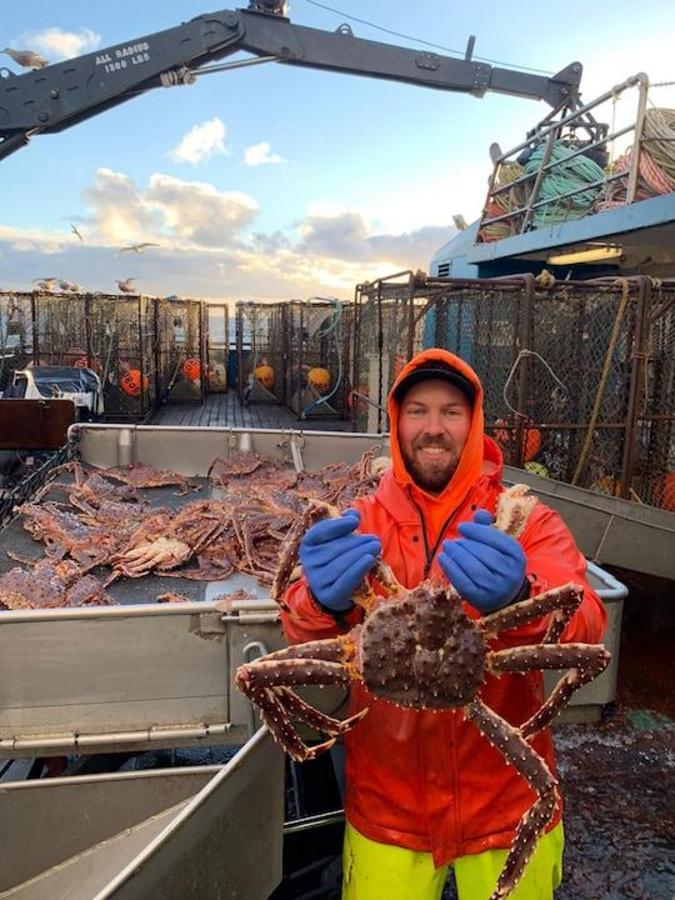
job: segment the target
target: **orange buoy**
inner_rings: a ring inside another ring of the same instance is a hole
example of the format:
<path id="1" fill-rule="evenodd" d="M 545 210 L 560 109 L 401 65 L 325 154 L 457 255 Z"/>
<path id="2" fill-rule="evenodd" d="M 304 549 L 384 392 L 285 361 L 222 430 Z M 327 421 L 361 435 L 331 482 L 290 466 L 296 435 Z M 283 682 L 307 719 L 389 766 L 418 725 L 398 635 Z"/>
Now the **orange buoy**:
<path id="1" fill-rule="evenodd" d="M 331 377 L 330 373 L 327 369 L 319 367 L 313 367 L 307 373 L 307 380 L 309 384 L 318 391 L 321 392 L 327 391 L 331 384 Z"/>
<path id="2" fill-rule="evenodd" d="M 540 430 L 535 427 L 528 427 L 523 430 L 523 462 L 529 462 L 533 461 L 541 449 L 542 443 L 542 438 Z M 517 433 L 515 428 L 510 429 L 505 427 L 494 432 L 493 437 L 502 450 L 508 450 L 515 449 L 516 435 Z M 499 425 L 506 426 L 507 422 L 503 419 L 498 419 L 495 424 Z"/>
<path id="3" fill-rule="evenodd" d="M 139 396 L 142 392 L 144 393 L 148 390 L 149 384 L 149 379 L 145 375 L 141 380 L 141 372 L 137 369 L 131 369 L 120 378 L 120 385 L 122 389 L 128 396 L 133 397 Z"/>
<path id="4" fill-rule="evenodd" d="M 675 471 L 671 470 L 664 475 L 658 482 L 656 492 L 656 500 L 659 506 L 665 510 L 675 513 Z"/>
<path id="5" fill-rule="evenodd" d="M 186 379 L 194 381 L 199 380 L 201 373 L 201 367 L 199 359 L 193 358 L 187 358 L 182 365 L 182 373 Z"/>
<path id="6" fill-rule="evenodd" d="M 269 390 L 273 387 L 275 376 L 273 368 L 266 364 L 261 364 L 256 367 L 253 372 L 254 377 L 265 389 Z"/>
<path id="7" fill-rule="evenodd" d="M 621 486 L 620 479 L 610 474 L 607 474 L 598 479 L 590 485 L 590 489 L 600 493 L 612 496 L 619 497 L 621 493 Z"/>

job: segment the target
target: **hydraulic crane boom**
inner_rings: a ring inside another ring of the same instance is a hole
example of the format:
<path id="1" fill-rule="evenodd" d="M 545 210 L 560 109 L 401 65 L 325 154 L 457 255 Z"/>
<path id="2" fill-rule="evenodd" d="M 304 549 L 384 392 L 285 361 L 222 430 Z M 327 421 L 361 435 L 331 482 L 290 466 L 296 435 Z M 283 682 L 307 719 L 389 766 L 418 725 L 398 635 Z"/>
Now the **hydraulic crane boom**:
<path id="1" fill-rule="evenodd" d="M 0 72 L 0 160 L 26 144 L 34 134 L 58 132 L 155 87 L 191 83 L 201 67 L 240 51 L 280 63 L 403 82 L 424 87 L 482 96 L 488 90 L 545 101 L 555 109 L 577 102 L 582 66 L 576 61 L 551 78 L 493 66 L 471 60 L 471 40 L 464 60 L 357 38 L 346 24 L 332 32 L 296 25 L 279 12 L 262 11 L 260 0 L 252 0 L 250 10 L 222 10 L 196 17 L 187 23 L 18 76 L 4 68 Z"/>

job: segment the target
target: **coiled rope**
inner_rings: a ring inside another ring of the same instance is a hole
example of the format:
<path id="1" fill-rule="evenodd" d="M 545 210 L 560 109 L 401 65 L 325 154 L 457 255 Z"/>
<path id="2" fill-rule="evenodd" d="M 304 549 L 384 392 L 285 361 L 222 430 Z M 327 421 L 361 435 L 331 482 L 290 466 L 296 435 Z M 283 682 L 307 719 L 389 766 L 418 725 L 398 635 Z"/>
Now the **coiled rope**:
<path id="1" fill-rule="evenodd" d="M 522 183 L 513 187 L 508 191 L 503 191 L 492 196 L 485 210 L 485 215 L 490 218 L 498 217 L 511 210 L 520 208 L 525 201 L 527 189 L 526 183 Z M 486 225 L 481 230 L 481 237 L 484 242 L 496 241 L 518 232 L 518 221 L 515 217 Z M 511 184 L 524 174 L 523 166 L 516 162 L 502 162 L 499 167 L 494 185 L 495 189 Z"/>
<path id="2" fill-rule="evenodd" d="M 669 193 L 675 192 L 675 110 L 653 108 L 646 111 L 638 165 L 638 179 L 636 189 L 635 200 L 642 200 Z M 628 178 L 632 162 L 633 148 L 631 148 L 611 165 L 609 171 L 612 175 L 622 173 L 624 177 L 609 183 L 595 206 L 596 212 L 624 205 L 627 200 Z"/>
<path id="3" fill-rule="evenodd" d="M 671 185 L 670 190 L 675 190 L 675 109 L 653 108 L 646 111 L 643 133 L 643 139 L 647 144 L 648 153 L 654 162 L 666 176 Z"/>
<path id="4" fill-rule="evenodd" d="M 590 158 L 582 154 L 574 156 L 575 149 L 563 140 L 555 141 L 549 162 L 560 163 L 547 171 L 541 182 L 535 202 L 550 201 L 535 208 L 531 221 L 535 228 L 554 223 L 584 217 L 592 210 L 602 190 L 602 185 L 590 186 L 604 179 L 604 170 Z M 495 218 L 507 212 L 521 208 L 525 205 L 534 184 L 534 176 L 529 181 L 516 185 L 510 190 L 491 196 L 485 212 L 487 218 Z M 524 167 L 515 162 L 501 163 L 495 183 L 495 188 L 506 186 L 525 174 L 535 176 L 541 166 L 546 146 L 541 142 L 535 149 Z M 519 232 L 520 215 L 513 218 L 487 224 L 480 230 L 480 237 L 485 242 L 495 241 Z M 563 196 L 574 191 L 580 191 L 570 196 Z"/>
<path id="5" fill-rule="evenodd" d="M 535 227 L 539 227 L 571 219 L 583 218 L 590 212 L 601 191 L 602 186 L 591 187 L 592 183 L 604 180 L 604 170 L 590 158 L 582 154 L 570 158 L 576 150 L 562 141 L 556 141 L 551 154 L 550 162 L 559 164 L 547 171 L 542 180 L 536 202 L 551 201 L 545 205 L 536 208 L 532 216 L 532 221 Z M 543 143 L 536 147 L 524 168 L 526 174 L 536 174 L 541 166 L 546 147 Z M 562 195 L 578 190 L 573 196 L 566 197 Z M 586 185 L 590 186 L 585 190 L 579 190 Z"/>
<path id="6" fill-rule="evenodd" d="M 535 228 L 568 220 L 582 218 L 591 213 L 622 206 L 627 202 L 627 190 L 632 158 L 632 147 L 604 170 L 584 153 L 569 159 L 577 148 L 560 139 L 554 145 L 549 162 L 560 163 L 545 173 L 535 202 L 551 201 L 534 209 L 531 221 Z M 635 201 L 675 192 L 675 109 L 652 107 L 646 111 L 640 143 L 640 151 Z M 534 183 L 532 179 L 508 190 L 489 196 L 484 218 L 494 218 L 523 207 Z M 535 176 L 541 166 L 546 146 L 542 143 L 535 148 L 524 168 L 514 161 L 500 164 L 493 189 L 504 187 L 525 174 Z M 519 232 L 523 214 L 484 225 L 479 232 L 482 242 L 496 241 Z M 590 186 L 608 176 L 619 174 L 624 176 L 602 185 Z M 665 82 L 651 87 L 667 86 L 673 82 Z M 579 191 L 571 196 L 563 196 L 573 191 Z"/>

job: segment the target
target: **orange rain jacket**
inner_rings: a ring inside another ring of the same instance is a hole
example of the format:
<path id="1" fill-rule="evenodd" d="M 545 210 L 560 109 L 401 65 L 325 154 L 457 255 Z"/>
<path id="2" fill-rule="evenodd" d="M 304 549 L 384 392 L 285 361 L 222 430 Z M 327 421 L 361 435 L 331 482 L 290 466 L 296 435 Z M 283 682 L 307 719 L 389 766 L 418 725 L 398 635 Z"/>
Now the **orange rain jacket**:
<path id="1" fill-rule="evenodd" d="M 527 784 L 459 710 L 436 712 L 400 708 L 369 693 L 361 682 L 351 685 L 349 715 L 368 705 L 370 711 L 346 736 L 346 818 L 358 831 L 374 841 L 432 853 L 437 867 L 461 856 L 510 846 L 518 821 L 536 797 Z M 483 433 L 483 390 L 477 375 L 467 364 L 447 351 L 432 348 L 416 356 L 399 374 L 396 384 L 422 362 L 437 359 L 449 363 L 471 380 L 476 389 L 471 430 L 455 474 L 440 496 L 432 496 L 416 486 L 405 468 L 397 441 L 398 406 L 389 393 L 392 465 L 373 494 L 351 504 L 361 512 L 360 532 L 377 534 L 382 542 L 383 556 L 402 585 L 411 588 L 430 575 L 445 578 L 436 558 L 443 539 L 458 537 L 457 524 L 472 520 L 475 509 L 482 507 L 494 513 L 497 498 L 504 489 L 501 480 L 503 461 L 498 445 Z M 525 552 L 532 595 L 573 580 L 585 587 L 583 602 L 569 623 L 561 640 L 597 643 L 603 638 L 606 616 L 602 603 L 587 584 L 585 560 L 558 514 L 539 502 L 519 539 Z M 542 674 L 533 671 L 487 677 L 480 693 L 481 700 L 511 723 L 519 726 L 543 703 Z M 285 632 L 291 644 L 335 636 L 341 630 L 335 619 L 316 605 L 303 579 L 290 586 L 285 598 L 290 610 L 281 614 Z M 538 642 L 546 631 L 546 618 L 504 633 L 492 644 L 495 649 Z M 555 772 L 555 760 L 550 732 L 544 731 L 531 742 Z M 363 611 L 357 607 L 346 617 L 350 626 L 361 620 Z M 476 619 L 478 612 L 465 603 L 467 613 Z"/>

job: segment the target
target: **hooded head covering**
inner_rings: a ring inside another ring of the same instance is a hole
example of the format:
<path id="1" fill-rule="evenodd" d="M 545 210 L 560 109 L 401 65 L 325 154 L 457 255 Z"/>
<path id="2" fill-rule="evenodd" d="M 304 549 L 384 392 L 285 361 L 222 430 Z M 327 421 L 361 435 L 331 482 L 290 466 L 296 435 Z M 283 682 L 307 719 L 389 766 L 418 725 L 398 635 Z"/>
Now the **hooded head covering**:
<path id="1" fill-rule="evenodd" d="M 416 355 L 400 372 L 389 394 L 388 405 L 390 424 L 390 440 L 393 476 L 405 489 L 409 488 L 417 502 L 423 507 L 434 531 L 447 516 L 448 512 L 460 505 L 470 488 L 477 482 L 482 472 L 484 456 L 484 445 L 483 390 L 480 380 L 472 368 L 459 357 L 444 349 L 432 348 Z M 408 387 L 427 378 L 444 378 L 459 387 L 472 402 L 472 419 L 468 438 L 457 467 L 448 485 L 437 495 L 432 495 L 417 485 L 405 466 L 399 444 L 398 429 L 400 402 Z"/>

